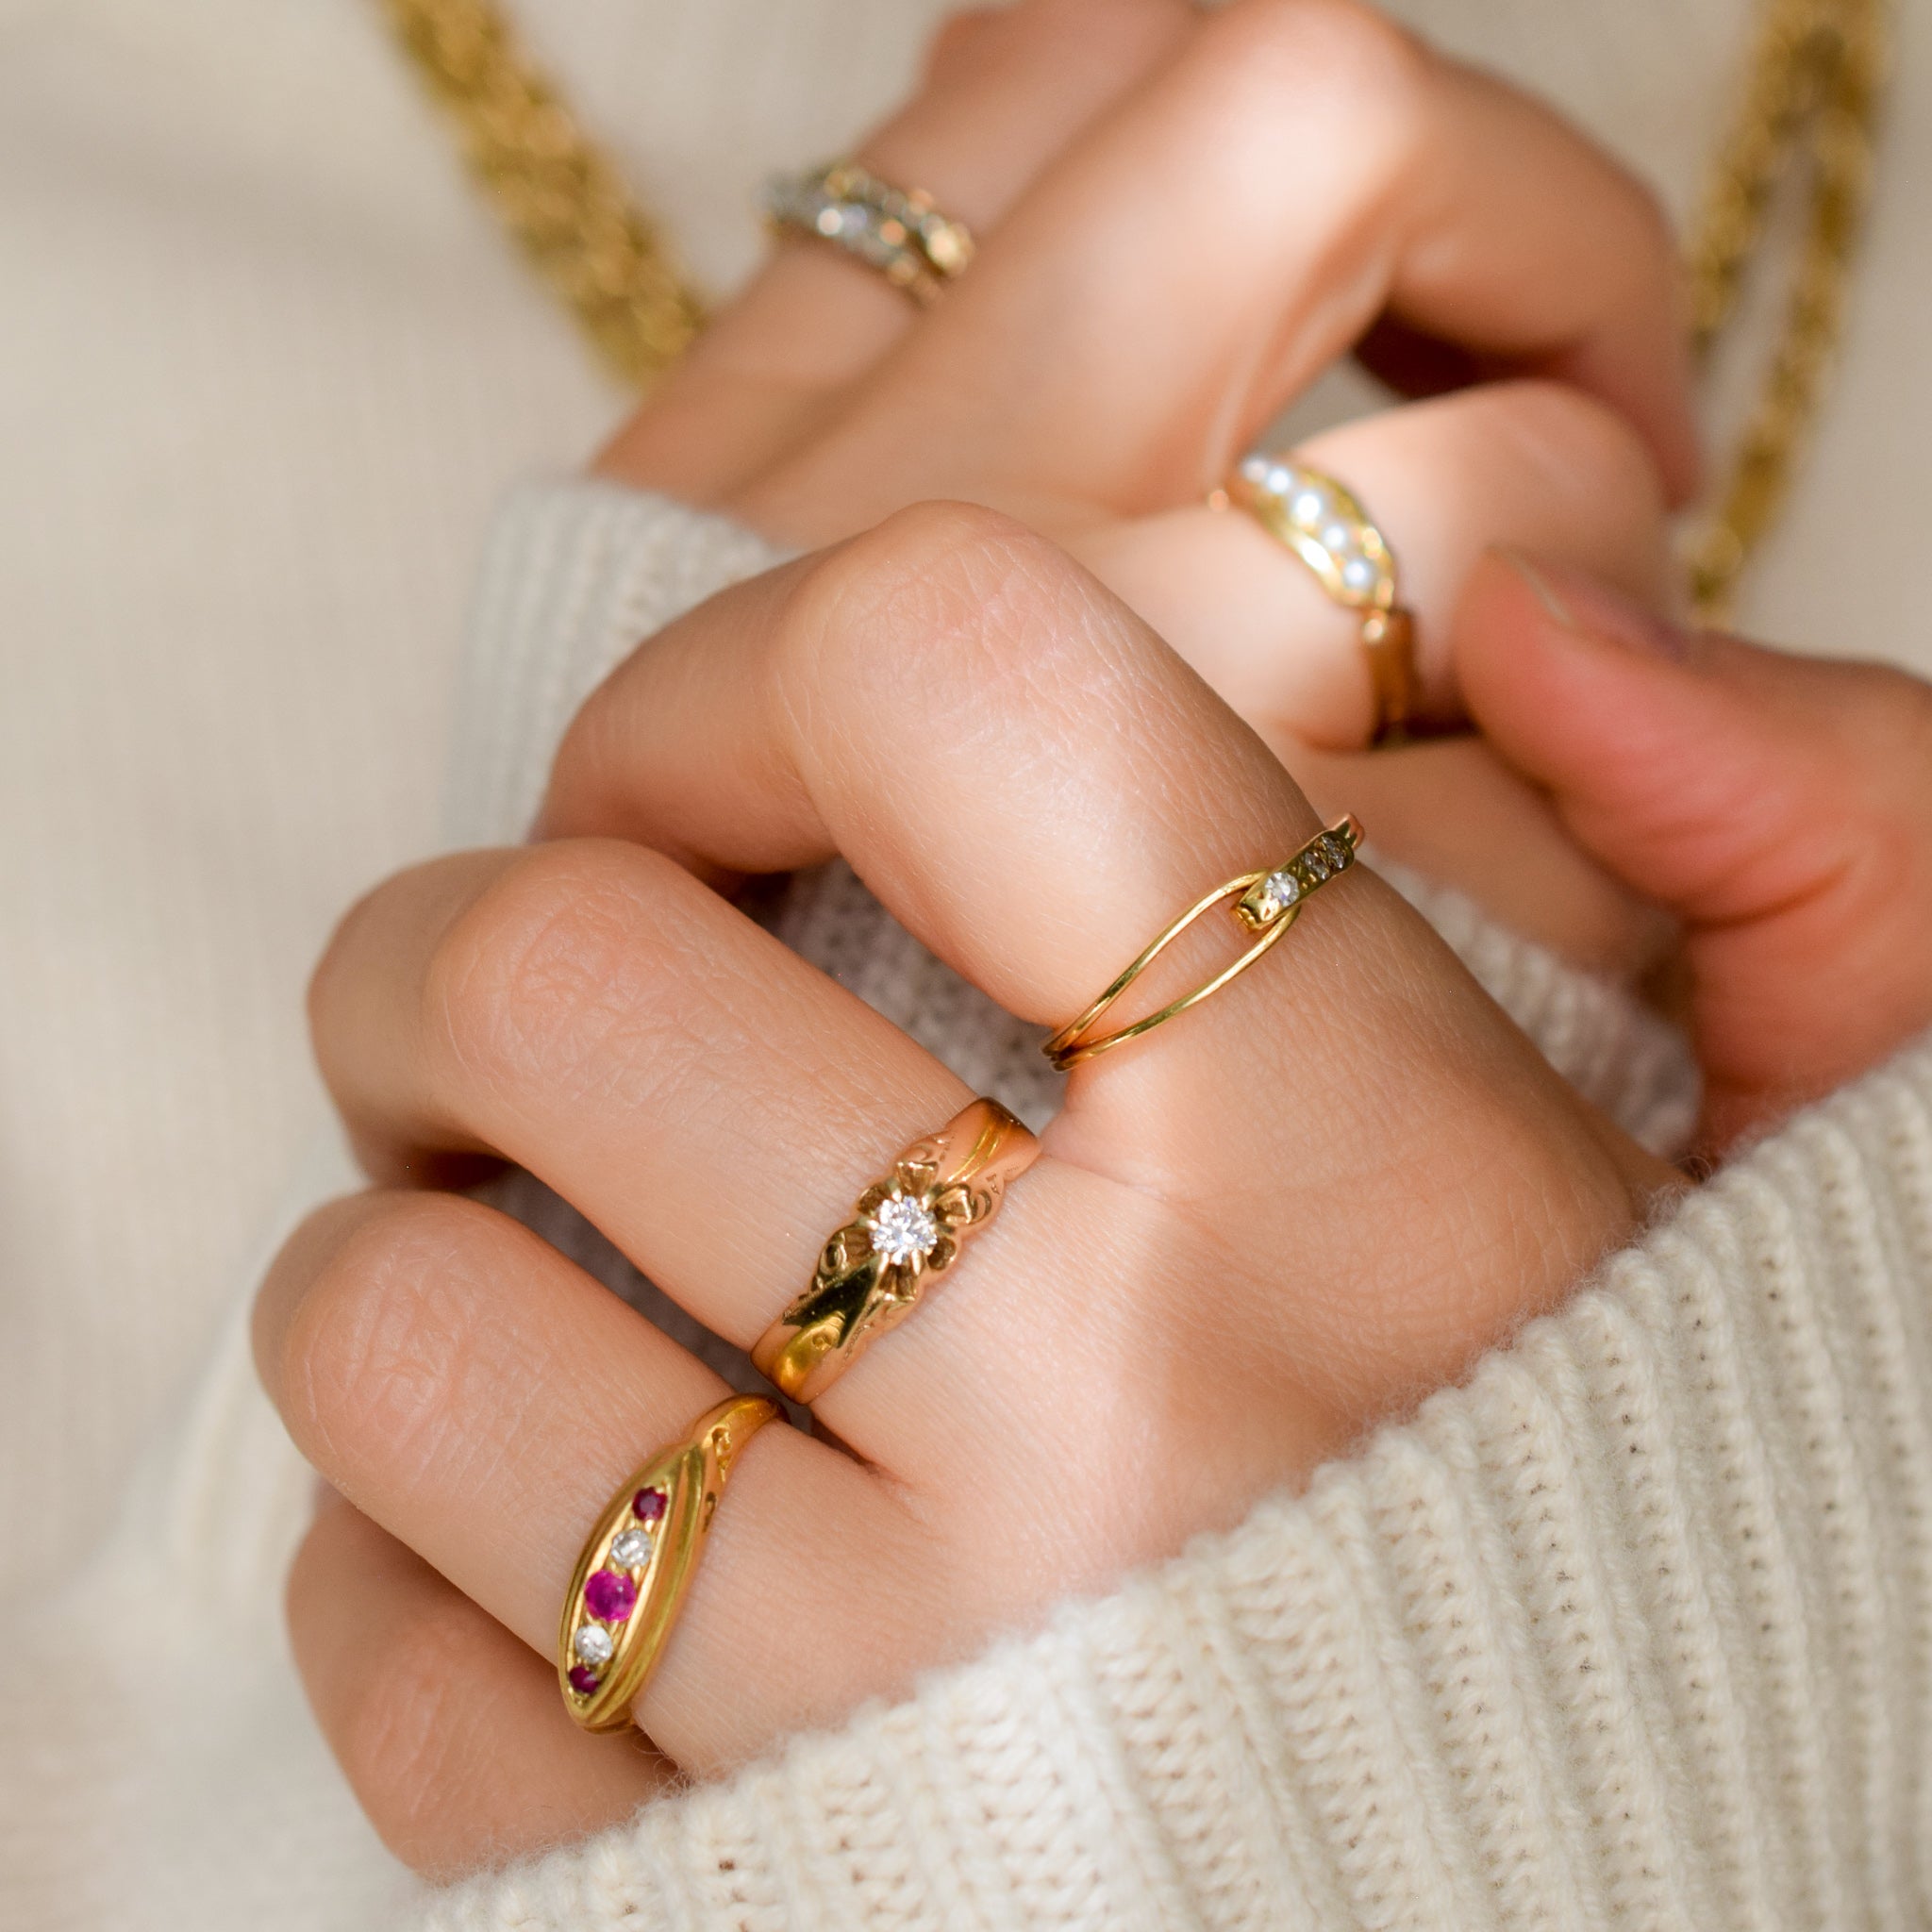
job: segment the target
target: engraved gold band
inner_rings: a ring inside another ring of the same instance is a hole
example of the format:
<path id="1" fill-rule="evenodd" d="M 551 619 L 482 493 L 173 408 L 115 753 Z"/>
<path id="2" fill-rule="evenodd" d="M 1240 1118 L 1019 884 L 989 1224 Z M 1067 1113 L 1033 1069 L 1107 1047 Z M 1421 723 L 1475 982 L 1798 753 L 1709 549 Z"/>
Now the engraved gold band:
<path id="1" fill-rule="evenodd" d="M 1025 1126 L 997 1102 L 978 1098 L 937 1132 L 907 1147 L 889 1174 L 858 1197 L 855 1218 L 828 1238 L 810 1283 L 758 1341 L 752 1361 L 783 1393 L 804 1404 L 816 1400 L 872 1343 L 912 1311 L 932 1277 L 951 1266 L 967 1239 L 994 1219 L 1008 1186 L 1038 1156 L 1038 1142 Z"/>
<path id="2" fill-rule="evenodd" d="M 1165 928 L 1081 1014 L 1053 1034 L 1041 1048 L 1054 1066 L 1062 1071 L 1141 1036 L 1204 1001 L 1237 978 L 1280 941 L 1314 891 L 1353 865 L 1362 837 L 1359 824 L 1351 814 L 1312 839 L 1279 866 L 1238 875 L 1204 896 Z M 1173 941 L 1217 906 L 1230 900 L 1241 927 L 1258 938 L 1223 972 L 1137 1023 L 1093 1037 L 1091 1030 Z"/>
<path id="3" fill-rule="evenodd" d="M 1419 690 L 1413 615 L 1398 602 L 1396 563 L 1383 535 L 1352 493 L 1334 478 L 1274 457 L 1254 455 L 1244 458 L 1208 501 L 1218 508 L 1230 504 L 1247 512 L 1305 564 L 1333 601 L 1360 615 L 1362 646 L 1372 680 L 1375 712 L 1371 742 L 1383 746 L 1405 741 L 1416 709 Z"/>
<path id="4" fill-rule="evenodd" d="M 800 175 L 776 176 L 767 186 L 763 206 L 772 228 L 817 237 L 855 257 L 921 305 L 930 304 L 971 262 L 974 241 L 967 225 L 940 212 L 926 192 L 897 189 L 847 159 Z"/>
<path id="5" fill-rule="evenodd" d="M 764 1397 L 737 1396 L 707 1411 L 684 1438 L 655 1454 L 615 1495 L 585 1542 L 564 1601 L 558 1641 L 558 1680 L 566 1707 L 576 1723 L 591 1731 L 619 1730 L 630 1722 L 630 1710 L 660 1657 L 697 1567 L 717 1505 L 736 1458 L 751 1437 L 780 1411 Z"/>

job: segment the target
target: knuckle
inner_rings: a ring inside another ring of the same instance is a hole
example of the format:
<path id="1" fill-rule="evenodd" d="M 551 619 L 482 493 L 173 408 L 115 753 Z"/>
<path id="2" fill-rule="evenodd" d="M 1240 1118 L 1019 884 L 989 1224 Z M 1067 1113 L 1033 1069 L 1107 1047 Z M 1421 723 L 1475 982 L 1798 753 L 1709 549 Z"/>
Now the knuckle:
<path id="1" fill-rule="evenodd" d="M 903 511 L 829 554 L 799 580 L 787 614 L 783 672 L 800 705 L 808 693 L 856 682 L 873 696 L 901 689 L 924 710 L 950 702 L 961 683 L 979 686 L 1022 665 L 1034 666 L 1068 628 L 1062 620 L 1093 602 L 1092 581 L 1058 546 L 1013 519 L 977 506 L 926 503 Z"/>
<path id="2" fill-rule="evenodd" d="M 1278 111 L 1285 103 L 1309 102 L 1324 117 L 1344 116 L 1356 131 L 1359 153 L 1383 144 L 1374 137 L 1391 133 L 1405 140 L 1420 122 L 1431 84 L 1434 61 L 1426 46 L 1412 33 L 1363 0 L 1242 0 L 1216 16 L 1201 31 L 1213 38 L 1219 57 Z"/>
<path id="3" fill-rule="evenodd" d="M 541 1084 L 550 1101 L 566 1104 L 586 1100 L 635 1058 L 615 1052 L 625 1035 L 648 1026 L 678 943 L 675 924 L 665 917 L 667 876 L 677 869 L 659 856 L 608 841 L 575 841 L 533 847 L 497 875 L 448 925 L 433 948 L 423 980 L 423 1036 L 465 1087 L 479 1082 L 493 1091 Z"/>
<path id="4" fill-rule="evenodd" d="M 371 889 L 341 918 L 311 974 L 308 993 L 308 1021 L 318 1061 L 326 1081 L 338 1094 L 356 1086 L 353 1049 L 366 1034 L 373 995 L 376 1010 L 384 1004 L 380 996 L 400 977 L 399 960 L 413 972 L 419 934 L 470 901 L 480 880 L 487 880 L 501 865 L 501 855 L 486 850 L 442 856 L 398 872 Z"/>
<path id="5" fill-rule="evenodd" d="M 928 37 L 924 57 L 922 87 L 929 92 L 960 82 L 974 70 L 974 56 L 983 48 L 990 32 L 997 33 L 1006 11 L 984 6 L 969 6 L 950 13 L 941 19 Z"/>
<path id="6" fill-rule="evenodd" d="M 1188 0 L 1040 0 L 1026 7 L 971 5 L 941 20 L 927 43 L 923 84 L 929 91 L 1003 80 L 1017 70 L 1064 63 L 1069 44 L 1077 44 L 1084 58 L 1108 72 L 1132 73 L 1136 56 L 1169 42 L 1189 26 Z"/>
<path id="7" fill-rule="evenodd" d="M 477 1311 L 490 1304 L 480 1275 L 494 1220 L 489 1209 L 455 1195 L 373 1196 L 314 1266 L 298 1304 L 280 1333 L 272 1379 L 289 1430 L 313 1459 L 351 1491 L 364 1473 L 379 1471 L 385 1483 L 409 1479 L 436 1459 L 464 1419 L 463 1391 L 473 1381 L 480 1350 Z"/>

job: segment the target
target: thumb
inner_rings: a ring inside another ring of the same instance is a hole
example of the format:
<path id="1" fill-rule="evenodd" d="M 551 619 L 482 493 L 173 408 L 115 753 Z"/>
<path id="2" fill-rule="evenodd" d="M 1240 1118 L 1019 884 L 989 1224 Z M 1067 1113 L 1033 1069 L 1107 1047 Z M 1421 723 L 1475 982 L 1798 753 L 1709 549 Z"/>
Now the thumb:
<path id="1" fill-rule="evenodd" d="M 1548 791 L 1569 832 L 1609 871 L 1682 919 L 1692 981 L 1691 1027 L 1707 1083 L 1707 1131 L 1720 1143 L 1865 1069 L 1932 1020 L 1932 687 L 1888 667 L 1800 658 L 1714 634 L 1681 632 L 1577 573 L 1495 552 L 1474 572 L 1457 620 L 1454 651 L 1464 704 L 1502 757 Z"/>

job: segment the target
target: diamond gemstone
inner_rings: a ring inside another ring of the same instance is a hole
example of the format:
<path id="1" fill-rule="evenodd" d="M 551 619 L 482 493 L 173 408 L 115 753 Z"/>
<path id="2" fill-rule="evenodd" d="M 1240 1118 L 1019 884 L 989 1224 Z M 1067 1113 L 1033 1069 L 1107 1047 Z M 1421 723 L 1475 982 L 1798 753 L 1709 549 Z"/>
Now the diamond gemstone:
<path id="1" fill-rule="evenodd" d="M 630 1528 L 623 1531 L 615 1538 L 610 1547 L 609 1556 L 612 1563 L 625 1568 L 640 1568 L 650 1562 L 654 1541 L 648 1533 L 641 1529 Z"/>
<path id="2" fill-rule="evenodd" d="M 1262 883 L 1257 901 L 1261 910 L 1271 916 L 1294 905 L 1300 897 L 1302 888 L 1293 874 L 1286 870 L 1279 870 L 1270 874 Z"/>
<path id="3" fill-rule="evenodd" d="M 1375 565 L 1368 558 L 1355 557 L 1342 563 L 1341 573 L 1343 582 L 1350 590 L 1365 593 L 1374 586 L 1378 575 Z"/>
<path id="4" fill-rule="evenodd" d="M 914 1198 L 893 1195 L 881 1204 L 873 1219 L 873 1244 L 875 1251 L 896 1265 L 931 1252 L 939 1241 L 938 1224 L 931 1212 Z"/>
<path id="5" fill-rule="evenodd" d="M 600 1667 L 608 1663 L 614 1653 L 614 1643 L 609 1632 L 595 1624 L 586 1624 L 577 1630 L 573 1640 L 573 1650 L 576 1657 L 590 1666 Z"/>

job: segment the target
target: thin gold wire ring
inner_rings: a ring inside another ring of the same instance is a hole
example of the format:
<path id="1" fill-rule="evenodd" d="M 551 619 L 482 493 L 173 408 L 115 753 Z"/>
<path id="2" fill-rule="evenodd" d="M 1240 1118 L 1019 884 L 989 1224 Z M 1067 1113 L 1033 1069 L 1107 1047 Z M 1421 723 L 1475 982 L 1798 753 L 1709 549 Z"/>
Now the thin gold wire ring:
<path id="1" fill-rule="evenodd" d="M 1204 1001 L 1243 974 L 1278 942 L 1294 922 L 1310 892 L 1353 865 L 1362 835 L 1358 821 L 1347 814 L 1337 824 L 1317 835 L 1280 866 L 1247 873 L 1224 882 L 1183 912 L 1144 948 L 1087 1008 L 1042 1042 L 1041 1051 L 1058 1072 L 1141 1037 Z M 1218 905 L 1236 899 L 1235 915 L 1248 931 L 1261 934 L 1256 942 L 1214 977 L 1137 1022 L 1098 1038 L 1081 1040 L 1171 942 Z"/>

